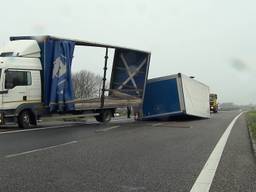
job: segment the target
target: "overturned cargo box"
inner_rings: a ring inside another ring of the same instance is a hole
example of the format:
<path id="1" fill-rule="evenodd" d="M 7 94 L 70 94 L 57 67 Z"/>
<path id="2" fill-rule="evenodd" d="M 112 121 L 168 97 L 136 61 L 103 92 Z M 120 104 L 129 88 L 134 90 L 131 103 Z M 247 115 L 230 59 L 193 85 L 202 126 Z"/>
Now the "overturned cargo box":
<path id="1" fill-rule="evenodd" d="M 206 85 L 192 78 L 185 75 L 179 73 L 179 74 L 156 78 L 151 79 L 147 81 L 144 100 L 143 105 L 143 115 L 142 119 L 146 120 L 149 119 L 155 119 L 172 117 L 177 116 L 192 116 L 206 118 L 210 118 L 209 101 L 209 87 Z"/>

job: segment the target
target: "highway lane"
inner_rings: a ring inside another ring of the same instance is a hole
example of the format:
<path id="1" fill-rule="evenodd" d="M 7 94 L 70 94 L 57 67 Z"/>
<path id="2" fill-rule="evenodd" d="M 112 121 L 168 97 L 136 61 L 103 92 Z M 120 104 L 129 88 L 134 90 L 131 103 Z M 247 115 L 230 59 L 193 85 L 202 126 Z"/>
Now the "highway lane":
<path id="1" fill-rule="evenodd" d="M 211 192 L 218 192 L 235 191 L 252 192 L 256 191 L 256 160 L 252 152 L 251 144 L 250 144 L 248 131 L 246 127 L 244 114 L 241 118 L 239 118 L 233 129 L 232 133 L 230 135 L 229 141 L 226 146 L 221 160 L 219 165 L 219 169 L 217 170 L 216 175 L 212 184 Z"/>
<path id="2" fill-rule="evenodd" d="M 104 125 L 94 124 L 55 129 L 49 129 L 0 135 L 0 191 L 189 191 L 217 142 L 231 121 L 238 113 L 239 111 L 216 113 L 211 119 L 173 122 L 131 122 L 123 123 L 115 122 L 108 125 Z M 98 132 L 99 129 L 105 129 L 108 131 Z M 116 126 L 112 129 L 108 129 L 114 126 Z"/>

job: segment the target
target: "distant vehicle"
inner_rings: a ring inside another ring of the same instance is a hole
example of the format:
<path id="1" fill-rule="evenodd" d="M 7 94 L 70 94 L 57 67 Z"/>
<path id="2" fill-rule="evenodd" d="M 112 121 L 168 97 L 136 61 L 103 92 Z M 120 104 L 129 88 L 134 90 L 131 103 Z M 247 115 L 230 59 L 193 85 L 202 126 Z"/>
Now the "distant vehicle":
<path id="1" fill-rule="evenodd" d="M 0 51 L 0 124 L 4 124 L 7 121 L 17 122 L 21 128 L 27 128 L 37 124 L 37 120 L 45 116 L 59 115 L 61 117 L 67 114 L 77 116 L 95 116 L 96 120 L 100 122 L 108 122 L 114 115 L 116 107 L 136 106 L 142 104 L 151 54 L 149 52 L 110 45 L 70 39 L 65 39 L 52 36 L 20 36 L 10 38 L 10 43 Z M 104 63 L 104 73 L 103 77 L 101 97 L 88 100 L 76 100 L 72 89 L 71 68 L 72 59 L 75 46 L 85 46 L 105 48 L 106 51 Z M 109 48 L 115 50 L 113 65 L 110 83 L 110 89 L 105 88 L 108 53 Z M 108 96 L 105 95 L 108 91 Z"/>
<path id="2" fill-rule="evenodd" d="M 217 113 L 219 109 L 218 107 L 217 94 L 215 94 L 211 93 L 209 96 L 209 100 L 210 104 L 209 102 L 210 107 L 210 111 L 215 112 L 213 113 Z"/>
<path id="3" fill-rule="evenodd" d="M 151 79 L 147 81 L 146 89 L 145 94 L 143 105 L 143 119 L 165 119 L 169 117 L 182 116 L 192 116 L 206 118 L 210 118 L 209 101 L 209 87 L 206 85 L 194 79 L 180 73 L 178 74 L 156 78 Z"/>

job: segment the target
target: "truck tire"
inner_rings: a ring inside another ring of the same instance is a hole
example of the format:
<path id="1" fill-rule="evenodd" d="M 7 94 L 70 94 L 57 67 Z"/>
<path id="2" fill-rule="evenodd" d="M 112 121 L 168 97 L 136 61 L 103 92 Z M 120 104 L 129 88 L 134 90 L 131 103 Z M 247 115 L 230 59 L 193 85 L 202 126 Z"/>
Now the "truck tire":
<path id="1" fill-rule="evenodd" d="M 110 121 L 112 117 L 112 111 L 111 110 L 107 110 L 102 112 L 101 111 L 100 115 L 96 116 L 95 117 L 98 122 L 105 123 Z"/>
<path id="2" fill-rule="evenodd" d="M 20 128 L 25 129 L 31 128 L 32 124 L 32 115 L 30 111 L 29 110 L 25 110 L 21 112 L 18 117 L 18 125 Z"/>

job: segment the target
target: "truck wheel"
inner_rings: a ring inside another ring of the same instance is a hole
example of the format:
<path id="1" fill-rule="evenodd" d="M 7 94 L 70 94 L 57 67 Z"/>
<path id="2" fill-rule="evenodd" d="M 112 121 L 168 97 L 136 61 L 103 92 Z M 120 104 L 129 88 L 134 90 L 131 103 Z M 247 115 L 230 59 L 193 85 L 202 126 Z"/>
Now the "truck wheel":
<path id="1" fill-rule="evenodd" d="M 95 117 L 98 122 L 100 122 L 105 123 L 110 121 L 112 117 L 112 111 L 111 110 L 108 110 L 101 112 L 100 115 L 96 116 Z"/>
<path id="2" fill-rule="evenodd" d="M 21 112 L 18 117 L 18 124 L 20 128 L 26 129 L 31 128 L 32 116 L 30 112 L 31 111 L 25 110 Z"/>

